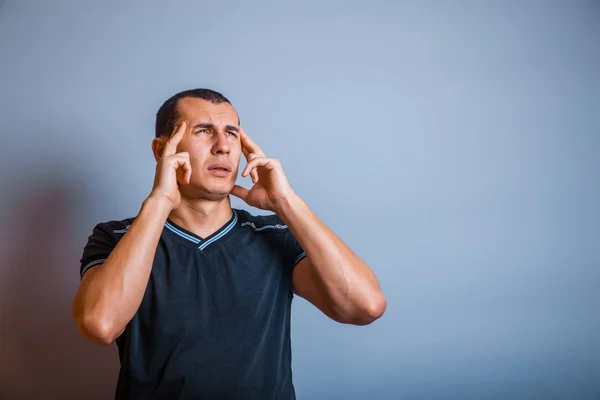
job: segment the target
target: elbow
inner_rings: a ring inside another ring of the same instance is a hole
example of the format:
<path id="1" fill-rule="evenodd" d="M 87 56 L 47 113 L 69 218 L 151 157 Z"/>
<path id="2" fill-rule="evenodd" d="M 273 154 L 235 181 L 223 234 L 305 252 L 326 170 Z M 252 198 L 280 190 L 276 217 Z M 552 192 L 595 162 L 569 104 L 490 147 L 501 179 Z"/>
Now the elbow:
<path id="1" fill-rule="evenodd" d="M 85 313 L 76 314 L 74 309 L 73 314 L 78 330 L 81 336 L 98 345 L 107 345 L 111 344 L 117 335 L 115 335 L 115 330 L 113 324 L 106 318 L 93 315 L 90 313 Z"/>
<path id="2" fill-rule="evenodd" d="M 115 338 L 114 331 L 109 324 L 101 319 L 93 318 L 83 318 L 77 323 L 80 334 L 85 338 L 98 345 L 108 345 L 112 343 Z"/>
<path id="3" fill-rule="evenodd" d="M 387 307 L 387 301 L 384 295 L 380 292 L 376 297 L 376 298 L 368 309 L 367 314 L 371 322 L 373 322 L 381 317 L 384 313 Z"/>
<path id="4" fill-rule="evenodd" d="M 358 325 L 367 325 L 372 323 L 381 317 L 384 313 L 387 307 L 387 301 L 385 297 L 380 293 L 371 300 L 368 304 L 363 310 L 359 318 Z"/>
<path id="5" fill-rule="evenodd" d="M 384 295 L 380 292 L 376 295 L 372 296 L 372 298 L 364 302 L 361 306 L 356 308 L 355 312 L 347 314 L 345 317 L 340 317 L 337 319 L 344 323 L 361 326 L 369 325 L 381 317 L 384 313 L 387 307 L 387 301 Z"/>

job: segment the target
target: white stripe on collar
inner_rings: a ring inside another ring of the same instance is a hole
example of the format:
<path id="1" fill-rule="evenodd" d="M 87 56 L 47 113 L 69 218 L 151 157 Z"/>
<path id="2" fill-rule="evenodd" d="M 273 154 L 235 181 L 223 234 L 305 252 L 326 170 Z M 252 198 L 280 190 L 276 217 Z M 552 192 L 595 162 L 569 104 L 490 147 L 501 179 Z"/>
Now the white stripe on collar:
<path id="1" fill-rule="evenodd" d="M 175 233 L 184 238 L 191 241 L 197 245 L 199 245 L 199 249 L 202 250 L 212 243 L 219 239 L 229 232 L 236 224 L 238 220 L 238 216 L 236 210 L 232 209 L 234 215 L 233 219 L 229 225 L 221 232 L 217 235 L 207 240 L 203 241 L 199 239 L 184 232 L 171 224 L 167 220 L 164 225 L 170 230 Z"/>

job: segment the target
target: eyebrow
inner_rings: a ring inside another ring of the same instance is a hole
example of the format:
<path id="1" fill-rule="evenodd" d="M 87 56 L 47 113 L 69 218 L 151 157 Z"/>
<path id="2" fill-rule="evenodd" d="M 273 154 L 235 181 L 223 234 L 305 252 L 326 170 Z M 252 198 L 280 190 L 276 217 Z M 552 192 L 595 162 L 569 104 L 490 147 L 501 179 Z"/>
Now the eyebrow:
<path id="1" fill-rule="evenodd" d="M 193 126 L 192 129 L 203 128 L 211 129 L 215 129 L 215 125 L 212 123 L 198 123 Z M 239 133 L 239 129 L 235 126 L 231 125 L 226 125 L 224 130 L 230 131 L 234 131 Z"/>

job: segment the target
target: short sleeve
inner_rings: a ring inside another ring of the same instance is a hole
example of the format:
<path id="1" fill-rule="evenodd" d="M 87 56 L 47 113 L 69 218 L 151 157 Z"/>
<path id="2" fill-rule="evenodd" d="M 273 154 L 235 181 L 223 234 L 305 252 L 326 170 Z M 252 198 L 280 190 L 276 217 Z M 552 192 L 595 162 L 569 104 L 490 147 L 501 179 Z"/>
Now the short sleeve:
<path id="1" fill-rule="evenodd" d="M 306 253 L 289 228 L 285 234 L 284 245 L 285 257 L 289 266 L 292 270 L 302 259 L 306 258 Z"/>
<path id="2" fill-rule="evenodd" d="M 100 264 L 104 263 L 116 245 L 116 238 L 111 227 L 106 223 L 99 223 L 94 228 L 91 235 L 88 237 L 88 241 L 84 248 L 82 256 L 80 260 L 80 278 L 82 278 L 85 272 L 89 269 Z"/>

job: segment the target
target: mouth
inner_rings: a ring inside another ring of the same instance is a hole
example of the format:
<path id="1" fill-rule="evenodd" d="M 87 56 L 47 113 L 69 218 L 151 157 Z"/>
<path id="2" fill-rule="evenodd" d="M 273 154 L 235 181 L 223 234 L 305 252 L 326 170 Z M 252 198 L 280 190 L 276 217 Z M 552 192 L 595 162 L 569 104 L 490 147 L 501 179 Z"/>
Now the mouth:
<path id="1" fill-rule="evenodd" d="M 209 165 L 208 169 L 210 170 L 214 169 L 218 170 L 222 170 L 226 171 L 231 172 L 232 169 L 230 165 L 226 162 L 222 161 L 223 162 L 219 162 Z"/>
<path id="2" fill-rule="evenodd" d="M 212 175 L 220 177 L 224 177 L 228 176 L 231 172 L 232 168 L 231 167 L 228 163 L 224 162 L 221 162 L 210 165 L 208 168 L 208 170 Z"/>

